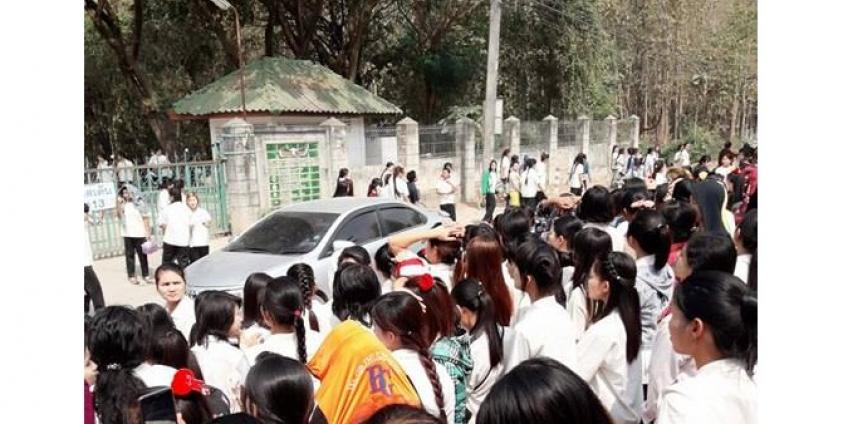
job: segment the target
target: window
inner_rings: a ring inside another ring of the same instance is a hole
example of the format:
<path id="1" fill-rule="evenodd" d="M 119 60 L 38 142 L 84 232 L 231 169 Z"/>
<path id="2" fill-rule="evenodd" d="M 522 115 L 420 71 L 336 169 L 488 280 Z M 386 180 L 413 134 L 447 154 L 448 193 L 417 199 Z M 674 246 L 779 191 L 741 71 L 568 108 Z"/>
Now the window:
<path id="1" fill-rule="evenodd" d="M 426 218 L 418 212 L 412 209 L 405 207 L 390 207 L 381 209 L 379 213 L 383 230 L 385 236 L 413 227 L 426 223 Z"/>
<path id="2" fill-rule="evenodd" d="M 226 247 L 225 251 L 236 252 L 247 252 L 277 254 L 300 254 L 309 252 L 317 246 L 338 215 L 329 213 L 301 212 L 278 212 L 259 222 Z"/>
<path id="3" fill-rule="evenodd" d="M 350 241 L 359 245 L 369 242 L 380 237 L 380 232 L 378 226 L 377 218 L 374 211 L 369 211 L 356 216 L 342 223 L 333 239 L 334 241 L 341 240 Z"/>

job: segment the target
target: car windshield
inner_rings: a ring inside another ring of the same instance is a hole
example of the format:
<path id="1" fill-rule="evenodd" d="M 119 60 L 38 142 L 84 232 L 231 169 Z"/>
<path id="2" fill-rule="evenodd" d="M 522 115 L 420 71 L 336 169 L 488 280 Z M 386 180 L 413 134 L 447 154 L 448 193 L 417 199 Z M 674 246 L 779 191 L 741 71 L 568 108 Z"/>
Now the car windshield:
<path id="1" fill-rule="evenodd" d="M 281 255 L 286 254 L 301 254 L 309 252 L 315 248 L 324 237 L 330 227 L 339 215 L 338 214 L 311 212 L 277 212 L 271 216 L 259 222 L 227 246 L 224 250 L 231 252 L 245 252 L 264 253 Z"/>

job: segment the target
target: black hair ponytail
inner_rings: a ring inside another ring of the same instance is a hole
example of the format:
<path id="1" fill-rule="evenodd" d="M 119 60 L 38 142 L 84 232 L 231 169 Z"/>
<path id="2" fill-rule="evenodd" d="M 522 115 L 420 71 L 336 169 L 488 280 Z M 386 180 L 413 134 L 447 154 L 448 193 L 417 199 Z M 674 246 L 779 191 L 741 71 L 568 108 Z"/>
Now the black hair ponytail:
<path id="1" fill-rule="evenodd" d="M 627 363 L 631 363 L 638 355 L 641 344 L 642 327 L 640 313 L 640 301 L 635 285 L 637 270 L 634 259 L 625 252 L 611 252 L 607 255 L 598 259 L 595 265 L 595 271 L 603 279 L 609 282 L 610 288 L 609 298 L 599 314 L 594 320 L 595 322 L 607 316 L 612 312 L 617 309 L 623 323 L 626 334 L 626 355 Z"/>
<path id="2" fill-rule="evenodd" d="M 747 211 L 740 226 L 740 233 L 743 246 L 750 252 L 752 256 L 749 268 L 749 273 L 746 282 L 752 290 L 757 290 L 757 209 Z"/>
<path id="3" fill-rule="evenodd" d="M 299 287 L 298 282 L 288 276 L 283 276 L 272 280 L 268 283 L 264 294 L 262 306 L 276 324 L 289 325 L 293 326 L 295 331 L 297 342 L 297 348 L 299 359 L 303 364 L 307 362 L 306 340 L 304 322 L 302 317 L 304 302 Z"/>
<path id="4" fill-rule="evenodd" d="M 630 223 L 627 235 L 634 238 L 645 253 L 655 255 L 654 270 L 657 272 L 663 269 L 667 263 L 670 251 L 672 240 L 670 230 L 664 217 L 660 212 L 651 209 L 647 209 L 638 212 L 632 222 Z"/>
<path id="5" fill-rule="evenodd" d="M 456 304 L 473 312 L 477 315 L 475 326 L 470 333 L 473 339 L 481 334 L 486 334 L 489 346 L 490 369 L 496 366 L 503 360 L 503 340 L 497 325 L 497 318 L 493 300 L 480 282 L 475 279 L 470 278 L 458 282 L 451 291 L 451 295 Z"/>
<path id="6" fill-rule="evenodd" d="M 740 279 L 729 273 L 717 271 L 702 271 L 694 273 L 676 287 L 674 297 L 676 306 L 688 320 L 701 319 L 710 330 L 715 346 L 725 357 L 742 360 L 750 376 L 758 358 L 757 347 L 757 297 L 755 292 L 747 287 Z"/>
<path id="7" fill-rule="evenodd" d="M 313 270 L 307 263 L 298 263 L 293 265 L 288 269 L 287 276 L 292 278 L 298 282 L 303 301 L 304 308 L 307 312 L 308 316 L 309 326 L 312 331 L 320 332 L 319 323 L 312 309 L 312 299 L 314 295 L 315 280 Z"/>
<path id="8" fill-rule="evenodd" d="M 140 315 L 134 310 L 121 306 L 110 306 L 99 310 L 91 321 L 88 337 L 88 345 L 92 361 L 98 364 L 97 384 L 95 386 L 95 398 L 96 410 L 102 424 L 122 424 L 132 422 L 129 415 L 133 405 L 136 405 L 138 396 L 142 394 L 146 386 L 132 371 L 144 361 L 146 340 L 149 336 Z"/>

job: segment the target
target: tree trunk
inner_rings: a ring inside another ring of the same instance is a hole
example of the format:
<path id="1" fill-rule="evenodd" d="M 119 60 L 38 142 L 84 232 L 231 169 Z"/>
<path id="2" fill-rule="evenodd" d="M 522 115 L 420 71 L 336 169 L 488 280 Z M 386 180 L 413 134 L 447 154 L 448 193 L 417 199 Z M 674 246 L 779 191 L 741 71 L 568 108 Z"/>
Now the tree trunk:
<path id="1" fill-rule="evenodd" d="M 111 16 L 107 2 L 101 0 L 105 5 L 105 10 L 99 8 L 97 3 L 90 0 L 86 0 L 85 8 L 100 35 L 113 51 L 119 68 L 140 104 L 143 115 L 155 134 L 161 148 L 169 151 L 173 144 L 174 125 L 167 118 L 165 113 L 159 110 L 155 99 L 158 98 L 148 83 L 146 76 L 136 66 L 125 46 L 117 21 Z"/>

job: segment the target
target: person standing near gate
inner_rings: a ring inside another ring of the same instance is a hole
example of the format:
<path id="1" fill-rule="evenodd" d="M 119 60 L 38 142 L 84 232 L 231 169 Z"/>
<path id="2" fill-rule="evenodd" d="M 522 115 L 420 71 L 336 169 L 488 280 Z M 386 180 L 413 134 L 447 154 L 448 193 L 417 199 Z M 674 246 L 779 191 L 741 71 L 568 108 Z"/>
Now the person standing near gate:
<path id="1" fill-rule="evenodd" d="M 353 181 L 350 176 L 348 168 L 340 168 L 339 174 L 336 185 L 335 193 L 334 193 L 333 197 L 353 197 Z"/>
<path id="2" fill-rule="evenodd" d="M 448 214 L 452 221 L 456 222 L 455 195 L 457 189 L 450 180 L 451 176 L 450 168 L 446 166 L 442 170 L 436 186 L 436 191 L 439 196 L 440 209 Z"/>
<path id="3" fill-rule="evenodd" d="M 190 222 L 191 234 L 189 246 L 189 256 L 190 264 L 209 254 L 209 229 L 212 218 L 207 210 L 199 206 L 199 200 L 196 192 L 191 192 L 186 195 L 186 201 L 187 205 L 191 211 L 191 217 Z"/>
<path id="4" fill-rule="evenodd" d="M 135 256 L 137 256 L 141 266 L 141 273 L 145 282 L 152 284 L 149 272 L 147 255 L 143 252 L 142 245 L 149 237 L 149 220 L 148 213 L 144 214 L 137 206 L 131 189 L 127 186 L 122 186 L 118 193 L 116 213 L 122 224 L 121 230 L 124 241 L 124 246 L 126 261 L 126 266 L 129 282 L 134 285 L 139 285 L 135 270 Z"/>
<path id="5" fill-rule="evenodd" d="M 97 164 L 98 174 L 98 181 L 101 183 L 113 183 L 114 179 L 113 174 L 113 170 L 111 165 L 106 158 L 99 154 L 97 158 L 98 160 Z"/>
<path id="6" fill-rule="evenodd" d="M 132 182 L 133 178 L 133 170 L 134 164 L 130 159 L 126 158 L 119 154 L 117 157 L 118 160 L 116 166 L 117 167 L 118 181 L 121 185 Z"/>
<path id="7" fill-rule="evenodd" d="M 163 242 L 163 252 L 162 263 L 175 263 L 183 268 L 189 264 L 189 248 L 191 235 L 190 230 L 192 212 L 182 201 L 182 193 L 176 184 L 169 191 L 171 203 L 165 208 L 160 218 L 159 225 L 162 229 L 164 233 Z"/>
<path id="8" fill-rule="evenodd" d="M 92 303 L 94 311 L 104 307 L 105 305 L 103 293 L 100 282 L 93 268 L 93 257 L 88 230 L 88 225 L 93 222 L 89 214 L 89 206 L 86 202 L 84 205 L 84 222 L 85 226 L 84 231 L 84 271 L 85 313 L 87 314 Z"/>

